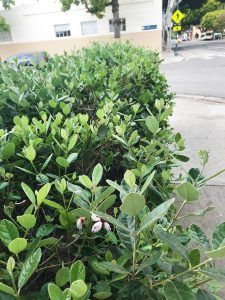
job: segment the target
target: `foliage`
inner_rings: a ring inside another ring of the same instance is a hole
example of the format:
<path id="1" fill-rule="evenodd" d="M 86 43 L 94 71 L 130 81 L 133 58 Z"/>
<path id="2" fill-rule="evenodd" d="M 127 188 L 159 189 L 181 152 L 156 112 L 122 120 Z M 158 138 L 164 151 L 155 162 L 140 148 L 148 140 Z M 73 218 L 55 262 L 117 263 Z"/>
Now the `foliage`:
<path id="1" fill-rule="evenodd" d="M 47 63 L 31 67 L 17 66 L 15 62 L 11 64 L 2 64 L 0 71 L 2 75 L 0 81 L 2 119 L 0 133 L 0 195 L 2 200 L 0 230 L 1 260 L 0 298 L 5 299 L 74 300 L 97 299 L 201 299 L 205 296 L 214 300 L 212 293 L 204 290 L 201 285 L 212 280 L 225 281 L 225 271 L 214 267 L 214 260 L 225 257 L 224 237 L 224 222 L 216 227 L 211 241 L 197 224 L 184 229 L 178 222 L 187 217 L 182 211 L 185 205 L 193 205 L 199 201 L 200 191 L 208 179 L 204 177 L 204 169 L 208 159 L 207 151 L 199 151 L 200 167 L 174 174 L 174 169 L 184 170 L 180 163 L 189 159 L 182 154 L 184 142 L 180 134 L 174 134 L 168 123 L 168 118 L 172 112 L 173 104 L 172 95 L 167 92 L 167 82 L 158 69 L 160 60 L 157 54 L 125 44 L 100 45 L 96 44 L 75 54 L 54 57 Z M 208 207 L 201 211 L 193 210 L 192 215 L 203 216 L 212 208 Z M 175 202 L 175 196 L 180 203 Z"/>
<path id="2" fill-rule="evenodd" d="M 217 30 L 219 32 L 223 33 L 225 28 L 225 10 L 222 10 L 224 11 L 217 15 L 217 16 L 215 20 L 213 25 L 215 30 Z"/>
<path id="3" fill-rule="evenodd" d="M 6 22 L 4 18 L 0 16 L 0 31 L 8 31 L 9 30 L 9 26 Z"/>
<path id="4" fill-rule="evenodd" d="M 222 24 L 221 21 L 218 23 L 218 19 L 219 20 L 223 20 L 224 15 L 225 11 L 225 10 L 217 10 L 215 11 L 206 13 L 202 19 L 201 24 L 202 28 L 204 28 L 206 30 L 214 30 L 219 29 L 220 26 L 217 26 Z M 221 17 L 222 15 L 222 19 Z"/>
<path id="5" fill-rule="evenodd" d="M 11 6 L 15 4 L 15 0 L 1 0 L 0 3 L 2 3 L 2 4 L 5 9 L 9 9 Z"/>

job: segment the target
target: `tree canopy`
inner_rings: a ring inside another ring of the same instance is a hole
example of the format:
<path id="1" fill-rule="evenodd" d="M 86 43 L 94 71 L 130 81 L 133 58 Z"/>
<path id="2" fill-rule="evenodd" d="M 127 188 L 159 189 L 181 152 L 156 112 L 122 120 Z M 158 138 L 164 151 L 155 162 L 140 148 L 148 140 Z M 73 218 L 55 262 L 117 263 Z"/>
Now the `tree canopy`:
<path id="1" fill-rule="evenodd" d="M 216 11 L 206 13 L 203 17 L 201 23 L 202 28 L 205 30 L 216 30 L 223 31 L 225 27 L 225 10 L 214 10 Z"/>
<path id="2" fill-rule="evenodd" d="M 85 6 L 88 12 L 97 16 L 98 17 L 102 17 L 104 14 L 106 7 L 111 6 L 112 8 L 113 17 L 114 37 L 119 39 L 120 35 L 120 29 L 119 8 L 119 1 L 117 0 L 60 0 L 62 4 L 63 10 L 66 11 L 70 9 L 72 4 L 79 5 L 81 4 Z"/>

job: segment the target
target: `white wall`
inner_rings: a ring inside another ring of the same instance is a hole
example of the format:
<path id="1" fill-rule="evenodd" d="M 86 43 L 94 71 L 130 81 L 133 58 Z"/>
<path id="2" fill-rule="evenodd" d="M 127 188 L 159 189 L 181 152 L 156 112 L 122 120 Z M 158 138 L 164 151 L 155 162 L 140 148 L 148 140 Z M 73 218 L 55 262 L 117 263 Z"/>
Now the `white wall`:
<path id="1" fill-rule="evenodd" d="M 109 21 L 112 17 L 112 15 L 110 7 L 107 8 L 105 16 L 103 19 L 98 19 L 94 16 L 88 14 L 84 8 L 73 6 L 69 12 L 62 12 L 59 0 L 39 0 L 38 2 L 34 0 L 17 0 L 15 7 L 7 11 L 6 10 L 0 11 L 0 15 L 4 17 L 11 27 L 12 41 L 16 43 L 25 42 L 42 41 L 58 39 L 62 39 L 62 43 L 64 38 L 56 38 L 55 36 L 54 25 L 70 23 L 71 37 L 82 37 L 81 28 L 81 22 L 88 21 L 97 20 L 98 35 L 109 35 Z M 120 0 L 120 18 L 126 18 L 126 33 L 141 32 L 144 25 L 157 25 L 157 29 L 161 31 L 162 9 L 162 0 Z"/>

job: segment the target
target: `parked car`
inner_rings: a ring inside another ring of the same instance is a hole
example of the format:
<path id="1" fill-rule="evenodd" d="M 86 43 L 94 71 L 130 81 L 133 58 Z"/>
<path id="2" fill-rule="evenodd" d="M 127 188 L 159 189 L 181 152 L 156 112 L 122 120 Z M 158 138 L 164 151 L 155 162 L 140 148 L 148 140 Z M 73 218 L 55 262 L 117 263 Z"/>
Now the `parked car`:
<path id="1" fill-rule="evenodd" d="M 201 35 L 199 39 L 200 40 L 204 40 L 202 41 L 207 40 L 213 40 L 213 32 L 209 31 L 211 32 L 205 32 L 201 33 Z"/>
<path id="2" fill-rule="evenodd" d="M 18 65 L 29 66 L 38 65 L 42 62 L 47 62 L 49 58 L 49 55 L 45 52 L 34 52 L 30 53 L 22 53 L 14 55 L 8 58 L 3 62 L 12 64 L 16 63 Z"/>

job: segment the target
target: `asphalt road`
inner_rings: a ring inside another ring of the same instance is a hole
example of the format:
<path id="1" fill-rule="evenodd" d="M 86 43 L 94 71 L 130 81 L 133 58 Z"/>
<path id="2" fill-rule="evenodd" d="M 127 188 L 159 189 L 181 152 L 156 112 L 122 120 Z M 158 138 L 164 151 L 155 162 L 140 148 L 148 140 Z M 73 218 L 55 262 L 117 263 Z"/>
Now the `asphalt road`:
<path id="1" fill-rule="evenodd" d="M 165 63 L 161 65 L 161 69 L 165 74 L 168 80 L 171 90 L 172 91 L 179 94 L 187 94 L 209 96 L 224 98 L 225 100 L 225 40 L 220 41 L 213 41 L 187 42 L 180 45 L 180 59 L 175 59 L 171 53 L 168 62 L 166 56 Z"/>

